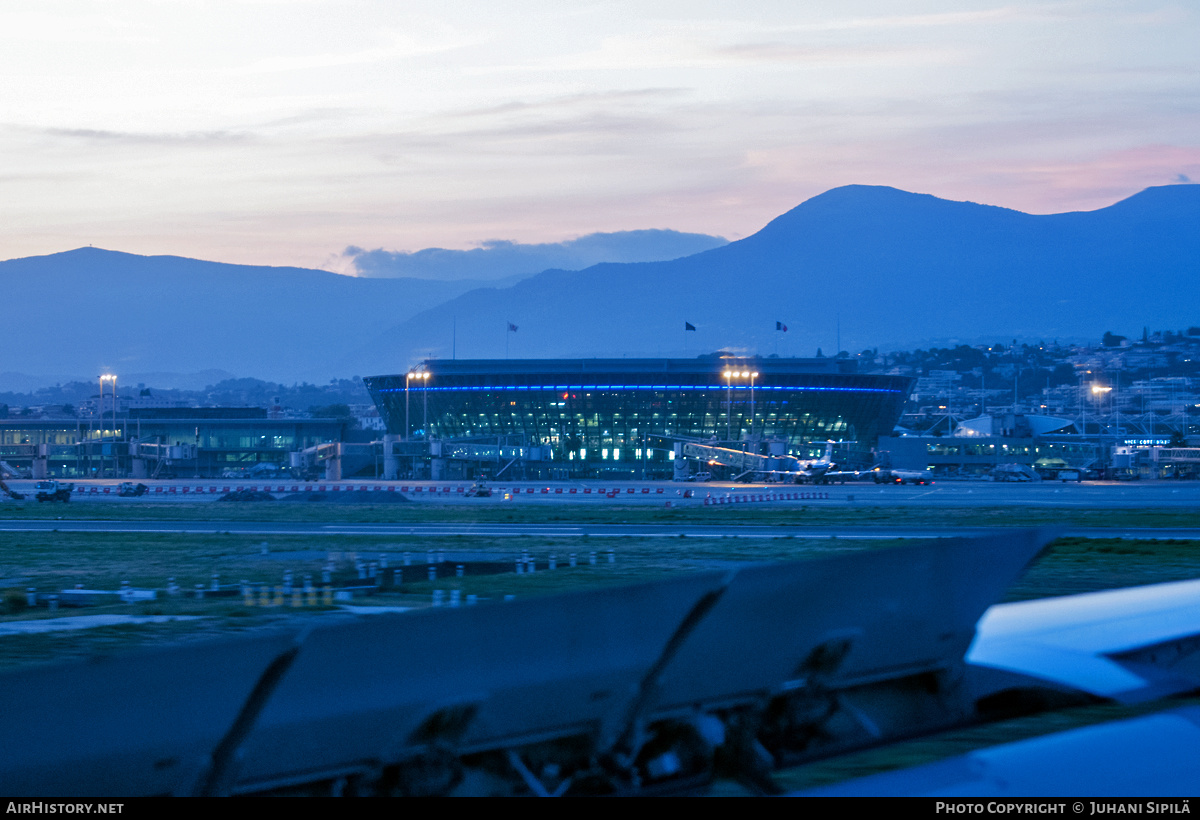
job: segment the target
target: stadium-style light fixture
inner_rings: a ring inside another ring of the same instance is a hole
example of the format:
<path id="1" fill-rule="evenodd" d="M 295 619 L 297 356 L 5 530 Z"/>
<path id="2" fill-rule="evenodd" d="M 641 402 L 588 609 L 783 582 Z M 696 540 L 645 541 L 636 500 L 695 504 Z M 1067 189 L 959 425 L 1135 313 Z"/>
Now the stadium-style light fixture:
<path id="1" fill-rule="evenodd" d="M 103 374 L 99 376 L 100 388 L 100 397 L 98 409 L 98 414 L 101 425 L 101 439 L 103 439 L 103 414 L 104 386 L 106 382 L 111 383 L 111 390 L 113 406 L 112 419 L 113 417 L 114 449 L 113 453 L 114 463 L 113 471 L 115 476 L 117 472 L 117 456 L 115 448 L 117 423 L 117 410 L 116 387 L 117 376 L 114 374 Z M 103 456 L 101 456 L 101 470 L 103 473 Z"/>
<path id="2" fill-rule="evenodd" d="M 410 370 L 406 375 L 405 393 L 406 405 L 406 418 L 405 441 L 410 441 L 410 428 L 409 393 L 410 385 L 413 380 L 420 380 L 423 384 L 427 384 L 427 381 L 430 377 L 431 373 L 427 370 L 422 371 Z M 424 423 L 427 437 L 427 392 L 423 393 L 424 411 Z"/>
<path id="3" fill-rule="evenodd" d="M 754 380 L 760 375 L 758 371 L 725 369 L 722 373 L 727 383 L 727 441 L 732 439 L 731 424 L 732 400 L 732 379 L 750 379 L 751 399 L 751 434 L 753 434 L 754 422 Z"/>
<path id="4" fill-rule="evenodd" d="M 431 374 L 427 370 L 419 374 L 422 380 L 423 386 L 422 394 L 423 398 L 423 437 L 425 441 L 429 441 L 428 424 L 428 395 L 427 386 L 428 380 Z"/>
<path id="5" fill-rule="evenodd" d="M 405 442 L 410 441 L 410 414 L 409 392 L 411 380 L 417 375 L 413 371 L 409 371 L 406 375 L 405 394 L 406 413 Z"/>
<path id="6" fill-rule="evenodd" d="M 755 425 L 755 412 L 754 381 L 759 375 L 757 371 L 755 371 L 748 374 L 751 380 L 750 385 L 751 407 L 751 425 L 750 434 L 753 438 Z"/>

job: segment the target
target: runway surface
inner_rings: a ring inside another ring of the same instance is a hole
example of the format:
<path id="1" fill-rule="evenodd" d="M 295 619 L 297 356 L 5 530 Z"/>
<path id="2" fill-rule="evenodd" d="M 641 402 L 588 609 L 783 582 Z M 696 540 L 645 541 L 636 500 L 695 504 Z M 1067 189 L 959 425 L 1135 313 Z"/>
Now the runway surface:
<path id="1" fill-rule="evenodd" d="M 504 538 L 526 536 L 548 538 L 597 537 L 798 538 L 888 539 L 973 536 L 996 532 L 994 528 L 977 527 L 819 526 L 794 526 L 663 524 L 591 524 L 569 525 L 507 524 L 350 524 L 250 522 L 202 522 L 71 520 L 28 520 L 24 521 L 0 521 L 0 532 L 75 532 L 138 533 L 276 535 L 354 535 L 443 537 L 464 536 Z M 1069 537 L 1151 539 L 1200 539 L 1200 528 L 1134 528 L 1066 527 L 1060 533 Z"/>
<path id="2" fill-rule="evenodd" d="M 862 507 L 1132 509 L 1200 510 L 1200 482 L 1149 481 L 1124 483 L 1115 482 L 1010 484 L 987 482 L 942 482 L 929 486 L 881 486 L 870 483 L 818 486 L 683 484 L 671 482 L 515 482 L 494 486 L 491 498 L 467 498 L 462 495 L 463 481 L 383 484 L 424 508 L 455 509 L 457 519 L 467 507 L 554 507 L 556 515 L 569 518 L 571 510 L 636 506 L 716 507 L 712 512 L 724 522 L 742 506 L 759 514 L 773 509 L 851 510 Z M 252 535 L 330 535 L 519 537 L 686 537 L 821 538 L 877 539 L 967 536 L 988 532 L 986 528 L 919 526 L 801 526 L 741 525 L 725 523 L 636 524 L 370 523 L 338 523 L 339 512 L 355 505 L 331 502 L 347 490 L 366 486 L 355 482 L 311 486 L 307 491 L 329 499 L 301 505 L 309 517 L 314 509 L 329 513 L 325 523 L 219 521 L 224 504 L 214 502 L 218 495 L 206 491 L 213 482 L 193 482 L 187 495 L 158 492 L 139 498 L 117 498 L 114 493 L 90 493 L 91 486 L 102 489 L 111 483 L 92 482 L 71 509 L 85 503 L 118 504 L 129 509 L 160 507 L 163 501 L 205 505 L 214 515 L 211 521 L 66 520 L 53 518 L 55 505 L 20 502 L 26 509 L 44 509 L 47 517 L 35 520 L 3 520 L 5 506 L 0 506 L 0 532 L 233 533 Z M 1062 534 L 1075 537 L 1169 538 L 1200 539 L 1200 524 L 1192 528 L 1143 528 L 1067 527 Z"/>

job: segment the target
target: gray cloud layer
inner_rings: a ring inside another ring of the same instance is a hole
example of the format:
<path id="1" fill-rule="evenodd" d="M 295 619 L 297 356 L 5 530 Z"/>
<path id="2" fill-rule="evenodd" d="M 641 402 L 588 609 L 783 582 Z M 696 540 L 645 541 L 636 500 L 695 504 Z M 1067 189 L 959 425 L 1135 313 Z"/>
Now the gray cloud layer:
<path id="1" fill-rule="evenodd" d="M 366 277 L 408 277 L 445 280 L 464 279 L 494 280 L 520 275 L 529 275 L 549 269 L 580 270 L 600 262 L 637 262 L 664 261 L 694 254 L 728 244 L 724 238 L 669 230 L 638 230 L 608 233 L 595 233 L 560 243 L 525 244 L 502 240 L 488 240 L 478 248 L 467 250 L 431 248 L 409 253 L 348 247 L 344 254 L 353 264 L 358 275 Z"/>

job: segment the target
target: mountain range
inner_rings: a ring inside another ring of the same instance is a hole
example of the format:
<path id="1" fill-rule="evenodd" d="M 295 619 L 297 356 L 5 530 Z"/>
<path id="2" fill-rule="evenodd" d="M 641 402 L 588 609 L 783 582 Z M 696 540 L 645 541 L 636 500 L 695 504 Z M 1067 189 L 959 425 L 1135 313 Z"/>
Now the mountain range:
<path id="1" fill-rule="evenodd" d="M 720 349 L 790 356 L 878 347 L 888 349 L 992 340 L 1092 338 L 1104 329 L 1133 332 L 1144 326 L 1182 328 L 1200 322 L 1200 184 L 1154 187 L 1098 211 L 1040 215 L 873 186 L 839 187 L 806 201 L 745 239 L 671 261 L 597 264 L 580 271 L 547 270 L 503 287 L 477 279 L 365 278 L 306 269 L 240 266 L 174 257 L 146 257 L 91 248 L 0 262 L 0 279 L 11 308 L 0 332 L 9 377 L 90 378 L 101 372 L 184 374 L 212 369 L 286 382 L 396 372 L 427 356 L 475 358 L 572 356 L 692 356 Z"/>

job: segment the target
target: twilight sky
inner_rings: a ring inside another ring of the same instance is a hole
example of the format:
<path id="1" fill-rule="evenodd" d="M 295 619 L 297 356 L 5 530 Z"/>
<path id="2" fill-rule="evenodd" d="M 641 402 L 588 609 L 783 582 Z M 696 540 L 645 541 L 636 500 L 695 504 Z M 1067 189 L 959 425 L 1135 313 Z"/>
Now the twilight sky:
<path id="1" fill-rule="evenodd" d="M 228 262 L 339 268 L 345 246 L 413 251 L 432 246 L 468 249 L 489 238 L 551 243 L 598 231 L 664 228 L 741 238 L 812 195 L 848 183 L 877 184 L 1042 213 L 1099 208 L 1149 186 L 1200 178 L 1200 4 L 1187 0 L 958 2 L 861 0 L 829 2 L 544 2 L 529 0 L 422 3 L 381 0 L 0 0 L 0 259 L 56 252 L 88 244 L 142 254 L 175 254 Z"/>

